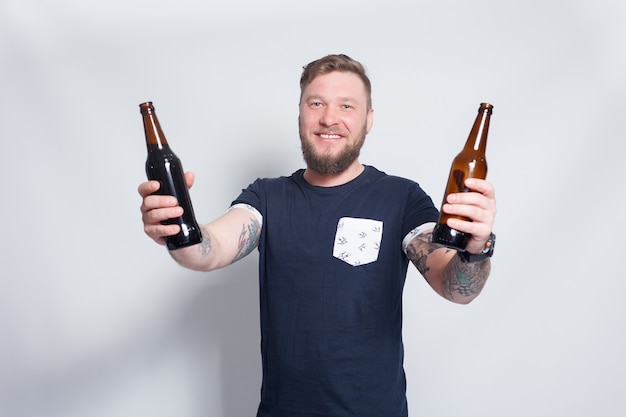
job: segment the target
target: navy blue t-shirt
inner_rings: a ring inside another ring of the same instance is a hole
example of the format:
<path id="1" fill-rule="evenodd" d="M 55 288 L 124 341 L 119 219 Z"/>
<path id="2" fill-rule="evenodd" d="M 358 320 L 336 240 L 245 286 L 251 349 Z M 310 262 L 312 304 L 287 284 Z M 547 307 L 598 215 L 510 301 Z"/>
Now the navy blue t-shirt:
<path id="1" fill-rule="evenodd" d="M 406 386 L 403 363 L 402 322 L 402 294 L 409 260 L 402 249 L 402 241 L 415 227 L 438 219 L 438 211 L 427 194 L 413 181 L 388 175 L 367 165 L 362 174 L 347 184 L 334 187 L 311 186 L 303 179 L 304 170 L 300 170 L 288 177 L 255 180 L 232 204 L 245 203 L 257 209 L 263 218 L 259 247 L 260 259 L 259 271 L 260 287 L 261 344 L 263 379 L 258 417 L 337 417 L 350 416 L 407 417 Z"/>

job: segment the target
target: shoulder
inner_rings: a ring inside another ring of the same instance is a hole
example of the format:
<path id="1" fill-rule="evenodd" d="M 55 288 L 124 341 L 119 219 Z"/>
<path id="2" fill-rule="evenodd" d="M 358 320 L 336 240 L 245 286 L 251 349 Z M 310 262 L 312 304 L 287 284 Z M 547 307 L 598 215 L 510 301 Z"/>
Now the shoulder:
<path id="1" fill-rule="evenodd" d="M 370 182 L 377 184 L 386 188 L 390 188 L 396 192 L 400 190 L 412 191 L 421 190 L 421 188 L 417 182 L 411 179 L 389 174 L 372 166 L 366 166 L 366 171 Z"/>
<path id="2" fill-rule="evenodd" d="M 301 169 L 287 176 L 258 178 L 248 185 L 247 189 L 269 189 L 283 187 L 288 186 L 291 184 L 299 183 L 303 177 L 304 170 Z"/>
<path id="3" fill-rule="evenodd" d="M 233 205 L 241 203 L 250 205 L 258 210 L 263 214 L 268 201 L 284 200 L 285 196 L 293 193 L 294 188 L 298 188 L 301 181 L 297 179 L 303 177 L 303 170 L 299 170 L 289 176 L 285 176 L 270 178 L 258 178 L 241 191 L 240 195 L 230 204 Z"/>

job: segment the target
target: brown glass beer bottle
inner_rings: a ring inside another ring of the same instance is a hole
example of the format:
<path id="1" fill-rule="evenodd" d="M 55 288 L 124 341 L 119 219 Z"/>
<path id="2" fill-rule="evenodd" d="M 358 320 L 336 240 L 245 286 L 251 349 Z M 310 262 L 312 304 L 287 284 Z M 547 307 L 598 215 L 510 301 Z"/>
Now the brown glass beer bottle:
<path id="1" fill-rule="evenodd" d="M 182 216 L 166 220 L 162 224 L 178 224 L 181 229 L 178 234 L 166 237 L 166 246 L 170 251 L 200 243 L 202 238 L 200 229 L 196 221 L 187 185 L 185 179 L 181 161 L 171 149 L 162 130 L 154 109 L 152 102 L 146 102 L 139 105 L 143 120 L 147 149 L 146 172 L 148 180 L 155 180 L 160 182 L 160 188 L 154 193 L 160 195 L 171 195 L 177 198 L 179 204 L 184 210 Z"/>
<path id="2" fill-rule="evenodd" d="M 493 106 L 487 103 L 481 103 L 473 126 L 463 149 L 453 160 L 442 204 L 444 204 L 449 194 L 469 191 L 464 184 L 466 179 L 471 178 L 485 179 L 487 174 L 486 148 L 489 124 Z M 470 220 L 464 217 L 448 215 L 441 211 L 438 222 L 433 231 L 431 241 L 433 243 L 464 251 L 472 235 L 450 228 L 446 223 L 448 218 L 456 218 L 464 220 Z"/>

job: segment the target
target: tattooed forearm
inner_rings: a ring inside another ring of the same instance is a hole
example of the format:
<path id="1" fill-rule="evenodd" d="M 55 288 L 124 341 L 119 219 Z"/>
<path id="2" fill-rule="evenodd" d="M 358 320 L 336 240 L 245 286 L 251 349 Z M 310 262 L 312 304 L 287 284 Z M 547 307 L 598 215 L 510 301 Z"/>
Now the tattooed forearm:
<path id="1" fill-rule="evenodd" d="M 409 258 L 421 274 L 425 276 L 430 269 L 427 264 L 428 255 L 436 249 L 430 244 L 430 235 L 433 233 L 427 233 L 421 234 L 411 241 L 407 247 L 407 254 Z"/>
<path id="2" fill-rule="evenodd" d="M 426 232 L 418 235 L 411 240 L 406 249 L 407 255 L 412 262 L 429 283 L 440 295 L 449 300 L 460 303 L 467 303 L 477 296 L 481 291 L 489 274 L 491 265 L 490 260 L 464 263 L 456 254 L 456 250 L 430 243 L 431 232 Z"/>
<path id="3" fill-rule="evenodd" d="M 444 271 L 444 284 L 443 288 L 445 297 L 451 300 L 459 299 L 459 297 L 468 298 L 472 298 L 478 295 L 482 290 L 489 275 L 491 264 L 490 260 L 466 263 L 461 261 L 458 256 L 455 256 Z"/>
<path id="4" fill-rule="evenodd" d="M 254 218 L 250 218 L 250 223 L 242 225 L 242 230 L 239 238 L 238 251 L 233 261 L 234 262 L 241 259 L 251 253 L 253 249 L 257 246 L 258 242 L 260 229 L 260 225 L 258 221 Z"/>

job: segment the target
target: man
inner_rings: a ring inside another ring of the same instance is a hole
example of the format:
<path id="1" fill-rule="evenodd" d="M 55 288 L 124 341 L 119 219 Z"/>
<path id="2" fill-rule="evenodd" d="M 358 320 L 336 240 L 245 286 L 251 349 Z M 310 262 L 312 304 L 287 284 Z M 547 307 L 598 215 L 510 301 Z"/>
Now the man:
<path id="1" fill-rule="evenodd" d="M 402 329 L 402 294 L 409 259 L 437 293 L 456 303 L 468 303 L 479 294 L 490 271 L 490 253 L 482 254 L 490 237 L 496 212 L 494 190 L 488 181 L 473 179 L 465 183 L 472 192 L 450 195 L 443 211 L 468 217 L 473 221 L 449 220 L 448 226 L 472 235 L 465 254 L 431 244 L 429 238 L 439 215 L 430 198 L 414 181 L 388 175 L 359 162 L 359 152 L 373 123 L 370 82 L 361 64 L 344 55 L 329 55 L 305 66 L 301 79 L 299 131 L 306 168 L 284 178 L 258 179 L 246 188 L 222 217 L 202 227 L 203 243 L 169 252 L 176 261 L 187 268 L 208 271 L 231 264 L 258 247 L 260 258 L 261 343 L 263 378 L 258 417 L 341 416 L 403 417 L 408 415 L 403 360 Z M 171 196 L 152 195 L 160 185 L 151 180 L 139 185 L 145 233 L 157 242 L 164 245 L 164 237 L 178 232 L 178 225 L 161 225 L 161 221 L 182 215 L 182 210 Z M 189 187 L 193 182 L 193 173 L 186 174 Z"/>

